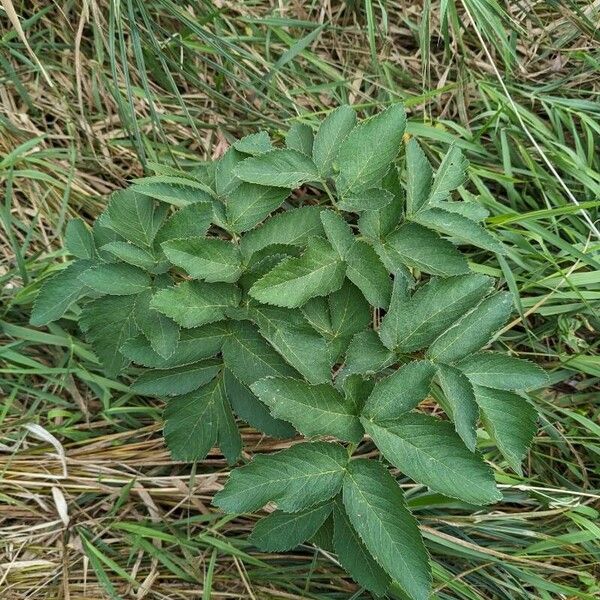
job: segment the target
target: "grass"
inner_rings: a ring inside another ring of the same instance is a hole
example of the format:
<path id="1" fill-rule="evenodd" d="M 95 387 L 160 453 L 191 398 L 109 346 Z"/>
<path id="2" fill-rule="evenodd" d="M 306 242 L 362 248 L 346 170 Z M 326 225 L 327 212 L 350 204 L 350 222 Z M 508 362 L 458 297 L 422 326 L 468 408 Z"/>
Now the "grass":
<path id="1" fill-rule="evenodd" d="M 518 300 L 518 312 L 495 345 L 548 368 L 553 386 L 535 399 L 541 414 L 539 431 L 522 476 L 510 472 L 490 441 L 483 447 L 506 497 L 501 505 L 474 514 L 401 479 L 435 561 L 434 588 L 439 599 L 592 599 L 599 594 L 600 530 L 598 526 L 600 423 L 600 239 L 597 232 L 600 201 L 600 36 L 598 3 L 574 1 L 535 4 L 490 0 L 305 2 L 176 2 L 172 0 L 87 0 L 64 4 L 4 0 L 0 34 L 0 263 L 0 587 L 2 599 L 197 598 L 275 598 L 354 599 L 370 597 L 344 576 L 331 555 L 306 547 L 282 556 L 261 554 L 245 540 L 254 517 L 227 518 L 210 508 L 211 497 L 227 476 L 227 467 L 218 453 L 197 465 L 172 464 L 161 440 L 159 403 L 130 394 L 126 382 L 103 378 L 96 360 L 67 319 L 40 331 L 28 326 L 28 313 L 39 284 L 64 259 L 59 244 L 67 219 L 76 214 L 92 219 L 106 202 L 106 195 L 163 162 L 184 168 L 203 158 L 219 155 L 233 138 L 263 127 L 277 135 L 294 121 L 310 122 L 341 102 L 353 102 L 367 115 L 390 102 L 403 100 L 409 110 L 409 132 L 419 136 L 433 162 L 456 140 L 473 164 L 464 196 L 476 195 L 490 211 L 488 225 L 511 249 L 503 261 L 474 250 L 470 258 L 476 270 L 500 276 Z M 249 451 L 269 452 L 281 445 L 248 429 L 243 434 Z M 11 8 L 23 31 L 10 22 Z"/>

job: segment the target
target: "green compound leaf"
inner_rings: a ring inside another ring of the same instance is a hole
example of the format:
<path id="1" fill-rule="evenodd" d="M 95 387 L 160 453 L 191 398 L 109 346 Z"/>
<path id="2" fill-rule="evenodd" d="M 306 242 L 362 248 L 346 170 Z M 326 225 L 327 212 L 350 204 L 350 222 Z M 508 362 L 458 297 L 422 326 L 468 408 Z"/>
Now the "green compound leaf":
<path id="1" fill-rule="evenodd" d="M 278 306 L 293 308 L 301 306 L 313 297 L 326 295 L 340 288 L 344 280 L 345 266 L 339 256 L 331 246 L 323 240 L 315 238 L 309 245 L 303 255 L 298 258 L 291 258 L 285 259 L 254 284 L 250 290 L 250 295 L 261 302 Z"/>
<path id="2" fill-rule="evenodd" d="M 313 160 L 319 171 L 322 177 L 329 177 L 333 172 L 333 167 L 343 141 L 354 127 L 356 123 L 356 114 L 353 108 L 346 105 L 337 108 L 328 115 L 321 124 L 315 137 L 312 153 Z"/>
<path id="3" fill-rule="evenodd" d="M 475 399 L 480 408 L 485 428 L 492 437 L 509 465 L 515 472 L 522 474 L 521 463 L 532 441 L 537 429 L 537 411 L 525 398 L 512 392 L 475 386 Z"/>
<path id="4" fill-rule="evenodd" d="M 234 170 L 235 175 L 243 181 L 256 184 L 294 189 L 306 183 L 320 179 L 316 166 L 308 156 L 296 150 L 285 149 L 283 150 L 274 150 L 270 152 L 246 159 L 239 163 Z"/>
<path id="5" fill-rule="evenodd" d="M 428 555 L 424 545 L 415 519 L 406 507 L 402 492 L 393 478 L 382 464 L 371 460 L 355 460 L 350 463 L 343 483 L 343 504 L 351 524 L 374 559 L 391 577 L 398 582 L 406 594 L 414 600 L 426 600 L 430 597 L 431 585 L 431 573 Z M 382 587 L 385 581 L 379 572 L 371 569 L 370 574 L 377 586 Z M 368 561 L 363 567 L 369 567 Z"/>
<path id="6" fill-rule="evenodd" d="M 322 505 L 318 505 L 297 513 L 286 513 L 277 511 L 262 519 L 257 524 L 249 537 L 250 541 L 263 551 L 272 552 L 279 552 L 292 549 L 314 536 L 332 512 L 332 503 Z"/>
<path id="7" fill-rule="evenodd" d="M 175 239 L 164 242 L 161 246 L 166 256 L 172 264 L 182 268 L 191 276 L 198 279 L 202 279 L 210 283 L 219 282 L 234 283 L 242 273 L 241 255 L 238 247 L 231 242 L 215 238 L 199 238 L 195 237 Z"/>
<path id="8" fill-rule="evenodd" d="M 427 356 L 436 361 L 451 364 L 479 350 L 489 342 L 494 334 L 506 323 L 513 307 L 513 301 L 512 294 L 505 292 L 495 294 L 483 300 L 470 312 L 464 316 L 434 341 L 427 352 Z"/>
<path id="9" fill-rule="evenodd" d="M 498 353 L 486 352 L 480 352 L 463 359 L 457 366 L 468 378 L 475 385 L 506 390 L 529 390 L 542 388 L 548 385 L 548 377 L 544 371 L 535 364 L 529 361 Z"/>
<path id="10" fill-rule="evenodd" d="M 330 384 L 311 385 L 297 379 L 278 377 L 261 379 L 252 385 L 251 389 L 269 408 L 273 416 L 290 422 L 299 431 L 306 436 L 331 435 L 345 441 L 358 442 L 362 438 L 363 432 L 355 407 Z"/>
<path id="11" fill-rule="evenodd" d="M 225 486 L 213 499 L 213 504 L 229 513 L 240 513 L 258 510 L 270 501 L 275 502 L 280 510 L 287 512 L 298 512 L 328 500 L 337 494 L 341 489 L 348 460 L 347 452 L 343 447 L 337 444 L 322 442 L 309 442 L 295 445 L 289 448 L 273 454 L 256 456 L 248 465 L 234 470 Z"/>
<path id="12" fill-rule="evenodd" d="M 64 242 L 66 250 L 72 255 L 81 259 L 90 259 L 94 257 L 95 251 L 94 242 L 92 234 L 85 223 L 82 219 L 77 218 L 69 221 L 66 228 L 65 233 Z"/>
<path id="13" fill-rule="evenodd" d="M 347 135 L 341 144 L 337 158 L 337 163 L 339 171 L 336 180 L 336 186 L 339 194 L 343 197 L 350 191 L 354 194 L 377 186 L 386 173 L 390 164 L 397 157 L 406 123 L 406 114 L 401 104 L 395 104 L 379 114 L 362 122 Z"/>
<path id="14" fill-rule="evenodd" d="M 151 307 L 171 318 L 181 326 L 190 328 L 225 319 L 225 312 L 228 307 L 236 306 L 240 299 L 240 292 L 234 285 L 223 283 L 209 283 L 194 281 L 186 281 L 175 287 L 160 290 L 154 295 L 151 301 Z"/>
<path id="15" fill-rule="evenodd" d="M 82 273 L 79 278 L 85 286 L 102 294 L 117 295 L 126 295 L 137 294 L 146 290 L 149 290 L 151 282 L 149 275 L 144 271 L 131 265 L 123 263 L 110 263 L 91 267 Z"/>
<path id="16" fill-rule="evenodd" d="M 427 485 L 430 489 L 475 505 L 492 503 L 501 499 L 501 495 L 496 488 L 492 472 L 478 456 L 470 452 L 454 431 L 451 423 L 439 420 L 427 415 L 416 413 L 410 413 L 394 420 L 379 422 L 365 418 L 361 419 L 366 431 L 388 461 L 414 480 Z"/>

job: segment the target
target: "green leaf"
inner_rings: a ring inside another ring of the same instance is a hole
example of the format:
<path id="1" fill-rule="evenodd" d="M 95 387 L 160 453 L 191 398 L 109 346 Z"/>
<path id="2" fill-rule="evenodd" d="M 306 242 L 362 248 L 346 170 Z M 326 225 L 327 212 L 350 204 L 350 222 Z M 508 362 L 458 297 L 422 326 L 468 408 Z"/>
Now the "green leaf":
<path id="1" fill-rule="evenodd" d="M 449 196 L 450 192 L 463 184 L 467 177 L 468 162 L 464 157 L 461 150 L 458 146 L 451 146 L 442 161 L 437 171 L 432 184 L 428 202 L 434 204 L 445 199 Z"/>
<path id="2" fill-rule="evenodd" d="M 340 288 L 331 294 L 327 298 L 329 309 L 332 334 L 334 338 L 341 338 L 349 340 L 351 336 L 361 331 L 371 323 L 372 317 L 372 310 L 365 298 L 355 285 L 346 280 Z"/>
<path id="3" fill-rule="evenodd" d="M 492 295 L 482 301 L 471 311 L 465 315 L 451 327 L 434 341 L 427 352 L 427 356 L 438 362 L 451 364 L 479 350 L 489 342 L 494 334 L 504 325 L 510 315 L 513 305 L 512 294 L 505 292 L 501 292 Z"/>
<path id="4" fill-rule="evenodd" d="M 343 568 L 362 586 L 378 596 L 383 595 L 389 586 L 390 578 L 387 574 L 378 564 L 369 552 L 351 523 L 342 504 L 336 500 L 333 511 L 334 519 L 333 547 L 338 559 Z"/>
<path id="5" fill-rule="evenodd" d="M 413 217 L 414 221 L 428 228 L 453 237 L 461 242 L 485 249 L 495 253 L 506 254 L 506 251 L 498 239 L 481 226 L 470 219 L 458 213 L 445 210 L 441 208 L 432 208 L 421 212 Z"/>
<path id="6" fill-rule="evenodd" d="M 471 504 L 488 504 L 501 500 L 501 495 L 496 488 L 492 472 L 479 457 L 469 451 L 454 431 L 451 423 L 439 420 L 427 415 L 416 413 L 408 413 L 397 419 L 390 421 L 378 422 L 363 418 L 362 422 L 366 430 L 385 458 L 392 464 L 415 481 L 426 485 L 432 490 Z"/>
<path id="7" fill-rule="evenodd" d="M 270 501 L 277 503 L 279 509 L 285 512 L 296 512 L 326 501 L 336 495 L 341 489 L 348 458 L 346 450 L 341 445 L 324 442 L 307 442 L 298 444 L 274 454 L 256 455 L 250 463 L 233 471 L 225 486 L 213 499 L 214 505 L 229 513 L 240 513 L 258 510 Z"/>
<path id="8" fill-rule="evenodd" d="M 81 329 L 85 332 L 86 338 L 92 345 L 108 376 L 114 377 L 130 362 L 119 352 L 122 345 L 137 333 L 137 329 L 134 316 L 137 298 L 134 294 L 124 296 L 105 296 L 86 304 L 81 313 L 80 324 Z"/>
<path id="9" fill-rule="evenodd" d="M 344 280 L 345 266 L 338 255 L 328 243 L 316 237 L 309 245 L 303 255 L 298 258 L 289 258 L 285 259 L 254 284 L 250 290 L 250 295 L 261 302 L 291 308 L 299 307 L 313 297 L 326 295 L 340 288 Z"/>
<path id="10" fill-rule="evenodd" d="M 231 230 L 240 233 L 251 229 L 265 219 L 268 215 L 279 207 L 289 194 L 288 189 L 242 182 L 228 197 L 226 203 L 226 214 L 227 222 Z"/>
<path id="11" fill-rule="evenodd" d="M 377 562 L 397 582 L 412 600 L 428 600 L 431 592 L 431 576 L 428 554 L 423 543 L 416 521 L 406 506 L 403 495 L 397 483 L 382 464 L 371 460 L 357 460 L 350 462 L 343 484 L 343 504 L 353 527 L 358 533 L 369 552 Z"/>
<path id="12" fill-rule="evenodd" d="M 352 339 L 346 353 L 345 368 L 348 374 L 356 373 L 363 374 L 373 374 L 378 372 L 395 362 L 395 355 L 384 346 L 374 330 L 369 329 L 355 335 Z"/>
<path id="13" fill-rule="evenodd" d="M 282 377 L 270 377 L 258 381 L 251 386 L 252 391 L 269 407 L 273 416 L 291 422 L 294 427 L 306 436 L 331 435 L 346 441 L 357 442 L 362 438 L 362 428 L 353 406 L 331 385 L 327 384 L 310 385 L 301 380 Z"/>
<path id="14" fill-rule="evenodd" d="M 178 344 L 180 332 L 179 327 L 169 318 L 150 307 L 150 303 L 152 298 L 152 293 L 149 289 L 139 295 L 136 302 L 135 320 L 138 328 L 150 343 L 153 350 L 164 359 L 171 357 L 174 353 Z"/>
<path id="15" fill-rule="evenodd" d="M 241 184 L 241 180 L 235 175 L 235 168 L 248 157 L 231 146 L 217 162 L 215 168 L 215 190 L 220 198 L 226 197 Z"/>
<path id="16" fill-rule="evenodd" d="M 319 175 L 316 167 L 310 158 L 297 150 L 283 149 L 278 149 L 253 157 L 245 159 L 236 166 L 234 170 L 235 175 L 244 181 L 256 184 L 294 189 L 308 182 L 319 180 Z"/>
<path id="17" fill-rule="evenodd" d="M 475 397 L 481 411 L 482 420 L 485 427 L 496 443 L 499 450 L 506 459 L 509 465 L 515 472 L 522 474 L 521 463 L 532 441 L 537 429 L 537 411 L 525 398 L 512 392 L 487 388 L 480 386 L 475 386 Z"/>
<path id="18" fill-rule="evenodd" d="M 392 282 L 388 273 L 375 251 L 370 245 L 361 240 L 356 240 L 346 253 L 345 260 L 347 265 L 346 274 L 347 278 L 357 286 L 371 305 L 375 307 L 388 308 L 392 291 Z"/>
<path id="19" fill-rule="evenodd" d="M 242 448 L 242 439 L 233 414 L 231 405 L 225 393 L 222 373 L 219 380 L 220 393 L 215 404 L 215 409 L 217 417 L 218 427 L 217 441 L 220 448 L 229 465 L 235 464 L 240 459 Z"/>
<path id="20" fill-rule="evenodd" d="M 424 208 L 428 202 L 433 179 L 431 166 L 419 144 L 414 138 L 411 138 L 406 145 L 406 212 L 408 216 L 414 215 Z"/>
<path id="21" fill-rule="evenodd" d="M 94 257 L 94 242 L 92 234 L 82 219 L 77 218 L 69 221 L 66 228 L 64 242 L 66 250 L 72 255 L 81 259 L 89 259 Z"/>
<path id="22" fill-rule="evenodd" d="M 144 271 L 131 265 L 124 263 L 111 263 L 107 264 L 101 264 L 91 267 L 82 273 L 79 278 L 85 286 L 103 294 L 116 295 L 126 295 L 137 294 L 149 289 L 151 283 L 149 275 Z"/>
<path id="23" fill-rule="evenodd" d="M 180 330 L 179 340 L 174 351 L 168 358 L 164 358 L 154 350 L 145 336 L 137 336 L 126 341 L 121 348 L 122 353 L 134 362 L 147 367 L 156 368 L 169 368 L 181 366 L 214 356 L 220 352 L 226 335 L 229 334 L 225 323 L 219 322 L 193 328 Z M 136 305 L 136 324 L 138 310 Z"/>
<path id="24" fill-rule="evenodd" d="M 100 249 L 105 253 L 109 254 L 116 259 L 145 270 L 150 270 L 154 268 L 157 261 L 153 254 L 144 249 L 124 241 L 114 241 L 104 245 Z"/>
<path id="25" fill-rule="evenodd" d="M 258 155 L 271 151 L 273 148 L 269 135 L 266 131 L 261 131 L 256 133 L 245 136 L 233 144 L 233 147 L 238 151 L 245 154 Z"/>
<path id="26" fill-rule="evenodd" d="M 320 214 L 323 209 L 317 206 L 308 206 L 286 211 L 272 217 L 261 226 L 249 232 L 242 238 L 240 246 L 243 254 L 247 257 L 270 245 L 281 244 L 296 246 L 305 246 L 311 238 L 325 235 L 321 221 Z"/>
<path id="27" fill-rule="evenodd" d="M 438 365 L 438 379 L 447 403 L 447 411 L 454 424 L 454 428 L 469 450 L 475 451 L 477 438 L 476 429 L 479 413 L 474 394 L 473 386 L 466 376 L 457 369 L 448 365 Z"/>
<path id="28" fill-rule="evenodd" d="M 358 221 L 358 226 L 361 233 L 372 240 L 379 240 L 391 232 L 398 226 L 403 214 L 403 191 L 399 181 L 398 168 L 392 167 L 385 176 L 380 187 L 393 195 L 393 200 L 380 209 L 363 211 Z"/>
<path id="29" fill-rule="evenodd" d="M 312 128 L 305 124 L 295 122 L 286 134 L 285 138 L 286 148 L 300 152 L 308 156 L 311 156 L 313 149 L 313 140 L 314 138 Z"/>
<path id="30" fill-rule="evenodd" d="M 300 512 L 288 513 L 277 511 L 259 520 L 248 539 L 261 550 L 269 552 L 279 552 L 292 549 L 312 537 L 319 529 L 331 513 L 332 509 L 331 503 L 315 506 Z"/>
<path id="31" fill-rule="evenodd" d="M 160 201 L 164 203 L 180 207 L 195 203 L 209 201 L 211 197 L 206 186 L 195 180 L 187 177 L 183 177 L 164 175 L 157 175 L 135 180 L 134 184 L 130 189 L 138 193 Z"/>
<path id="32" fill-rule="evenodd" d="M 323 210 L 320 215 L 326 237 L 331 245 L 342 259 L 345 258 L 348 251 L 353 244 L 355 240 L 350 226 L 340 214 L 330 210 Z"/>
<path id="33" fill-rule="evenodd" d="M 311 383 L 322 383 L 330 381 L 332 363 L 327 351 L 327 344 L 324 338 L 314 331 L 302 317 L 295 312 L 277 307 L 270 307 L 260 305 L 251 311 L 251 318 L 259 325 L 261 334 L 282 357 Z M 293 317 L 300 316 L 299 320 Z"/>
<path id="34" fill-rule="evenodd" d="M 362 411 L 363 417 L 370 420 L 381 421 L 397 418 L 414 408 L 428 396 L 435 370 L 433 365 L 428 361 L 413 361 L 402 366 L 392 374 L 376 383 Z"/>
<path id="35" fill-rule="evenodd" d="M 88 270 L 93 263 L 86 260 L 80 260 L 72 263 L 64 269 L 44 281 L 36 297 L 30 319 L 31 326 L 42 326 L 61 318 L 70 306 L 84 294 L 87 288 L 79 278 L 81 274 Z"/>
<path id="36" fill-rule="evenodd" d="M 173 214 L 161 227 L 157 233 L 155 243 L 160 244 L 169 240 L 180 238 L 195 237 L 201 238 L 205 236 L 212 222 L 213 216 L 212 204 L 208 202 L 199 202 L 182 208 Z"/>
<path id="37" fill-rule="evenodd" d="M 288 422 L 273 418 L 270 414 L 266 406 L 252 393 L 250 389 L 239 381 L 230 370 L 225 369 L 224 374 L 224 383 L 226 395 L 232 408 L 238 416 L 254 428 L 259 430 L 270 436 L 278 438 L 289 438 L 294 436 L 296 432 L 294 428 Z"/>
<path id="38" fill-rule="evenodd" d="M 394 104 L 381 113 L 362 122 L 351 131 L 341 143 L 337 160 L 339 171 L 336 181 L 336 186 L 340 195 L 344 196 L 349 191 L 356 193 L 377 186 L 386 173 L 390 164 L 397 157 L 405 127 L 406 119 L 404 108 L 399 104 Z"/>
<path id="39" fill-rule="evenodd" d="M 342 105 L 330 113 L 322 122 L 315 137 L 312 153 L 313 160 L 318 169 L 321 176 L 326 177 L 331 175 L 341 144 L 356 124 L 356 114 L 353 108 L 347 105 Z"/>
<path id="40" fill-rule="evenodd" d="M 242 272 L 241 257 L 238 247 L 232 242 L 216 238 L 194 238 L 187 238 L 175 239 L 164 242 L 161 246 L 168 260 L 174 265 L 182 268 L 191 276 L 198 279 L 202 279 L 210 283 L 219 282 L 233 283 L 239 278 Z"/>
<path id="41" fill-rule="evenodd" d="M 127 240 L 143 247 L 150 247 L 161 224 L 161 220 L 155 215 L 153 199 L 129 189 L 113 193 L 105 213 L 107 224 L 112 230 Z"/>
<path id="42" fill-rule="evenodd" d="M 359 213 L 365 211 L 379 210 L 385 207 L 389 204 L 394 201 L 394 195 L 390 192 L 380 188 L 371 188 L 366 190 L 356 192 L 350 191 L 339 200 L 337 205 L 340 210 Z"/>
<path id="43" fill-rule="evenodd" d="M 194 390 L 206 384 L 216 376 L 221 367 L 220 361 L 210 359 L 170 369 L 147 370 L 137 379 L 132 388 L 137 394 L 160 396 L 169 396 L 185 394 Z"/>
<path id="44" fill-rule="evenodd" d="M 171 318 L 182 327 L 195 327 L 224 319 L 226 308 L 238 305 L 240 298 L 240 292 L 234 285 L 225 283 L 209 283 L 194 281 L 186 281 L 174 287 L 158 291 L 152 298 L 151 307 Z"/>
<path id="45" fill-rule="evenodd" d="M 394 351 L 399 344 L 401 338 L 399 334 L 401 323 L 406 319 L 411 317 L 407 314 L 406 307 L 410 299 L 407 279 L 400 275 L 395 275 L 389 307 L 381 322 L 379 330 L 379 336 L 384 346 L 390 350 Z"/>
<path id="46" fill-rule="evenodd" d="M 433 232 L 415 223 L 406 223 L 385 238 L 385 248 L 391 252 L 391 258 L 411 267 L 417 268 L 433 275 L 448 276 L 464 274 L 469 271 L 467 262 L 463 255 L 449 242 L 443 239 Z"/>
<path id="47" fill-rule="evenodd" d="M 389 328 L 388 336 L 392 347 L 404 352 L 413 352 L 429 345 L 441 334 L 478 303 L 492 289 L 492 280 L 488 277 L 478 274 L 469 274 L 440 279 L 435 277 L 417 290 L 412 297 L 401 298 L 398 304 L 395 321 L 393 327 L 384 318 L 381 329 L 382 335 L 385 327 Z"/>
<path id="48" fill-rule="evenodd" d="M 548 377 L 544 371 L 533 362 L 502 354 L 487 352 L 481 352 L 463 359 L 457 366 L 468 378 L 475 385 L 506 390 L 526 390 L 542 388 L 548 385 Z"/>
<path id="49" fill-rule="evenodd" d="M 272 376 L 296 376 L 296 371 L 283 360 L 280 356 L 266 341 L 254 326 L 249 323 L 241 321 L 229 323 L 230 333 L 223 346 L 223 358 L 226 365 L 242 383 L 249 385 L 265 377 Z"/>

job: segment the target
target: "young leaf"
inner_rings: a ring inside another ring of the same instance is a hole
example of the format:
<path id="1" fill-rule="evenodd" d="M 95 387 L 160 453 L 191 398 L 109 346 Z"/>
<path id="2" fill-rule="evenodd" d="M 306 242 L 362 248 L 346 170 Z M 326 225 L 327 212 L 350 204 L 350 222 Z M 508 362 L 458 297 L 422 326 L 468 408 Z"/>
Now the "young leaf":
<path id="1" fill-rule="evenodd" d="M 370 245 L 361 240 L 356 240 L 346 253 L 345 260 L 347 265 L 346 274 L 347 278 L 357 286 L 371 305 L 375 307 L 388 308 L 392 291 L 392 280 L 377 254 Z"/>
<path id="2" fill-rule="evenodd" d="M 330 435 L 346 441 L 357 442 L 362 438 L 363 431 L 353 406 L 331 385 L 327 384 L 311 385 L 297 379 L 281 377 L 274 377 L 260 380 L 251 385 L 251 389 L 270 409 L 272 416 L 291 422 L 295 428 L 306 436 Z"/>
<path id="3" fill-rule="evenodd" d="M 424 414 L 408 413 L 395 420 L 379 422 L 365 418 L 361 419 L 366 431 L 388 461 L 414 480 L 427 486 L 434 491 L 474 504 L 488 504 L 501 500 L 501 495 L 496 488 L 492 472 L 478 456 L 470 452 L 455 433 L 451 424 Z"/>
<path id="4" fill-rule="evenodd" d="M 66 250 L 72 255 L 81 259 L 89 259 L 94 257 L 94 242 L 92 234 L 82 219 L 77 218 L 69 221 L 66 228 L 64 241 Z"/>
<path id="5" fill-rule="evenodd" d="M 312 153 L 313 159 L 322 177 L 328 177 L 332 174 L 334 165 L 341 145 L 343 141 L 354 127 L 356 123 L 356 114 L 353 108 L 347 105 L 343 105 L 331 112 L 324 120 L 321 124 L 315 137 Z"/>
<path id="6" fill-rule="evenodd" d="M 331 513 L 332 507 L 331 503 L 321 504 L 296 513 L 286 513 L 277 511 L 258 521 L 249 537 L 250 541 L 263 551 L 272 552 L 279 552 L 292 549 L 309 539 L 315 534 Z"/>
<path id="7" fill-rule="evenodd" d="M 311 238 L 325 235 L 321 221 L 320 214 L 323 209 L 317 206 L 307 206 L 280 213 L 272 217 L 260 227 L 249 232 L 243 237 L 240 245 L 243 255 L 248 257 L 266 247 L 277 244 L 282 244 L 296 246 L 305 246 Z"/>
<path id="8" fill-rule="evenodd" d="M 479 413 L 475 398 L 473 387 L 468 378 L 457 369 L 448 365 L 438 365 L 437 376 L 448 406 L 449 415 L 453 422 L 456 431 L 470 451 L 475 451 L 476 443 L 476 429 Z"/>
<path id="9" fill-rule="evenodd" d="M 228 196 L 226 204 L 226 218 L 231 231 L 239 233 L 252 229 L 270 214 L 279 207 L 289 194 L 289 189 L 246 183 L 242 183 Z"/>
<path id="10" fill-rule="evenodd" d="M 233 471 L 225 486 L 213 499 L 213 504 L 229 513 L 238 513 L 255 511 L 271 501 L 276 502 L 279 509 L 285 512 L 297 512 L 326 501 L 336 495 L 341 489 L 348 458 L 346 450 L 338 444 L 322 442 L 309 442 L 298 444 L 276 453 L 265 455 L 256 455 L 250 463 Z"/>
<path id="11" fill-rule="evenodd" d="M 372 391 L 362 411 L 362 416 L 368 420 L 383 421 L 396 418 L 413 409 L 428 396 L 431 384 L 435 371 L 433 364 L 428 361 L 413 361 L 402 366 L 391 375 L 378 381 Z"/>
<path id="12" fill-rule="evenodd" d="M 241 256 L 238 247 L 229 241 L 215 238 L 200 238 L 194 237 L 169 240 L 161 245 L 166 256 L 173 265 L 183 268 L 188 274 L 195 278 L 204 280 L 210 283 L 219 282 L 233 283 L 239 278 L 242 272 Z"/>
<path id="13" fill-rule="evenodd" d="M 126 295 L 137 294 L 149 289 L 151 283 L 149 275 L 144 271 L 131 265 L 123 263 L 110 263 L 108 264 L 101 264 L 91 267 L 79 275 L 79 278 L 84 285 L 94 290 L 103 294 L 116 295 Z"/>
<path id="14" fill-rule="evenodd" d="M 285 142 L 288 149 L 294 150 L 302 153 L 310 157 L 313 150 L 313 140 L 314 138 L 312 128 L 306 124 L 298 123 L 294 123 L 285 136 Z"/>
<path id="15" fill-rule="evenodd" d="M 451 364 L 479 350 L 486 345 L 507 320 L 512 310 L 513 304 L 512 294 L 505 292 L 499 292 L 483 300 L 470 312 L 465 315 L 451 327 L 434 341 L 427 352 L 427 356 L 438 362 Z"/>
<path id="16" fill-rule="evenodd" d="M 347 135 L 340 145 L 337 161 L 339 172 L 335 182 L 339 194 L 343 197 L 350 191 L 356 193 L 377 186 L 386 173 L 390 164 L 397 156 L 405 127 L 406 115 L 403 107 L 399 104 L 394 104 L 381 113 L 362 122 Z"/>
<path id="17" fill-rule="evenodd" d="M 245 154 L 254 155 L 260 155 L 273 150 L 273 148 L 269 135 L 266 131 L 262 131 L 245 136 L 233 144 L 233 147 L 238 151 Z"/>
<path id="18" fill-rule="evenodd" d="M 414 138 L 411 138 L 406 145 L 406 210 L 407 216 L 414 215 L 426 206 L 428 202 L 433 179 L 431 166 L 419 144 Z"/>
<path id="19" fill-rule="evenodd" d="M 236 176 L 247 182 L 256 184 L 294 189 L 308 182 L 319 180 L 319 175 L 316 167 L 310 158 L 297 150 L 283 149 L 285 150 L 273 150 L 261 155 L 245 159 L 237 165 L 234 171 Z"/>
<path id="20" fill-rule="evenodd" d="M 261 431 L 270 436 L 278 438 L 289 438 L 294 436 L 296 432 L 294 428 L 287 422 L 272 417 L 265 405 L 261 403 L 259 399 L 226 368 L 224 371 L 224 383 L 226 396 L 232 408 L 237 415 L 253 427 Z"/>
<path id="21" fill-rule="evenodd" d="M 385 246 L 390 253 L 390 259 L 398 261 L 409 267 L 414 267 L 431 274 L 445 277 L 467 273 L 469 270 L 467 262 L 461 253 L 449 242 L 443 239 L 433 232 L 415 223 L 406 223 L 385 238 Z"/>
<path id="22" fill-rule="evenodd" d="M 44 281 L 36 297 L 30 320 L 32 326 L 42 326 L 61 318 L 70 306 L 84 294 L 87 288 L 78 277 L 90 268 L 93 262 L 85 260 L 80 260 L 74 262 L 48 279 Z"/>
<path id="23" fill-rule="evenodd" d="M 234 285 L 225 283 L 207 283 L 195 281 L 186 281 L 175 287 L 160 290 L 152 298 L 151 307 L 171 318 L 182 327 L 194 327 L 221 320 L 225 317 L 225 310 L 229 307 L 235 306 L 239 303 L 240 297 L 239 291 Z"/>
<path id="24" fill-rule="evenodd" d="M 533 362 L 498 353 L 480 352 L 467 357 L 458 363 L 457 367 L 465 374 L 474 385 L 506 390 L 529 390 L 545 387 L 548 383 L 548 378 L 545 372 Z"/>
<path id="25" fill-rule="evenodd" d="M 481 411 L 483 424 L 495 441 L 500 451 L 515 472 L 522 474 L 521 463 L 532 441 L 537 429 L 537 410 L 524 398 L 515 393 L 502 390 L 496 390 L 475 385 L 475 397 Z"/>
<path id="26" fill-rule="evenodd" d="M 451 146 L 442 161 L 435 175 L 428 200 L 429 204 L 434 204 L 447 198 L 451 191 L 462 185 L 466 179 L 467 175 L 466 171 L 468 166 L 468 162 L 464 157 L 461 150 L 458 146 Z"/>
<path id="27" fill-rule="evenodd" d="M 133 386 L 133 390 L 138 394 L 160 396 L 168 396 L 185 394 L 206 384 L 216 376 L 222 366 L 219 360 L 207 360 L 170 369 L 147 370 L 137 379 Z"/>
<path id="28" fill-rule="evenodd" d="M 406 594 L 413 600 L 426 600 L 430 598 L 431 576 L 428 556 L 415 519 L 406 507 L 402 492 L 393 478 L 382 464 L 371 460 L 355 460 L 350 463 L 343 483 L 343 503 L 350 522 L 375 560 L 392 578 L 398 582 Z M 382 586 L 385 581 L 376 570 L 372 575 L 377 575 L 375 581 L 378 586 Z M 364 566 L 369 567 L 368 561 Z"/>
<path id="29" fill-rule="evenodd" d="M 333 544 L 334 550 L 341 564 L 359 584 L 378 596 L 383 595 L 389 586 L 390 578 L 374 559 L 367 549 L 352 525 L 341 502 L 336 501 L 333 508 L 334 522 Z"/>
<path id="30" fill-rule="evenodd" d="M 291 258 L 285 259 L 254 284 L 250 290 L 250 295 L 261 302 L 289 308 L 299 307 L 311 298 L 326 295 L 340 288 L 344 280 L 345 266 L 338 255 L 328 243 L 316 237 L 309 245 L 303 255 L 298 258 Z"/>

